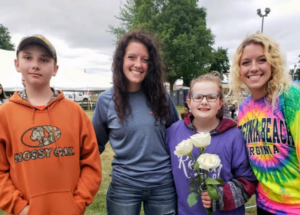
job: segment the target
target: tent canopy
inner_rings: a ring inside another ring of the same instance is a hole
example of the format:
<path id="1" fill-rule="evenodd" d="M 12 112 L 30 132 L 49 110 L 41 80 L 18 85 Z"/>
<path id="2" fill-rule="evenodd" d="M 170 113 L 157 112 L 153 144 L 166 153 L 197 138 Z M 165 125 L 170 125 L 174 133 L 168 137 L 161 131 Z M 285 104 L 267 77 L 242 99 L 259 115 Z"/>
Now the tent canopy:
<path id="1" fill-rule="evenodd" d="M 50 82 L 50 86 L 56 89 L 71 91 L 95 91 L 106 90 L 112 86 L 112 79 L 110 76 L 106 76 L 93 74 L 87 74 L 75 67 L 66 66 L 64 63 L 60 63 L 58 72 L 56 76 L 52 78 Z M 22 77 L 20 73 L 16 71 L 14 64 L 14 60 L 16 59 L 16 51 L 8 51 L 0 49 L 0 57 L 1 61 L 0 68 L 0 81 L 5 91 L 15 91 L 22 90 L 23 86 L 21 82 Z"/>

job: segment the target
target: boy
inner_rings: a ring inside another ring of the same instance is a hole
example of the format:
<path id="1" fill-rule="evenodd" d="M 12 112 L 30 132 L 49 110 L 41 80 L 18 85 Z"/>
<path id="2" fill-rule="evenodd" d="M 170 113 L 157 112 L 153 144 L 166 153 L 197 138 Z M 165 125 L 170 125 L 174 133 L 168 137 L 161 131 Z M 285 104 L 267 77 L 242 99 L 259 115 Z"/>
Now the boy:
<path id="1" fill-rule="evenodd" d="M 0 112 L 0 209 L 10 214 L 57 215 L 83 215 L 87 205 L 91 204 L 99 188 L 101 180 L 101 166 L 95 134 L 91 122 L 79 105 L 65 98 L 61 91 L 50 88 L 50 78 L 56 75 L 58 68 L 56 51 L 52 44 L 44 37 L 40 35 L 33 35 L 22 39 L 17 49 L 17 58 L 15 62 L 16 70 L 22 74 L 26 83 L 26 89 L 20 92 L 15 92 L 9 102 L 1 106 Z"/>

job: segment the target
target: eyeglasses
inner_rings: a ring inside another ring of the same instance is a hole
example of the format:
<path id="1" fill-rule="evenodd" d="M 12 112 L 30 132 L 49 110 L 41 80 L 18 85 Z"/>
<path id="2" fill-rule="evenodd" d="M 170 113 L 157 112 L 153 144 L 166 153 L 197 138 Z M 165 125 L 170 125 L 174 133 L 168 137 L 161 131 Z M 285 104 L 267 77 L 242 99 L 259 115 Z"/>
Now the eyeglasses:
<path id="1" fill-rule="evenodd" d="M 217 94 L 209 94 L 205 95 L 201 94 L 193 94 L 192 93 L 191 98 L 194 102 L 201 102 L 204 98 L 205 97 L 207 98 L 205 99 L 209 102 L 214 102 L 218 99 L 219 95 Z"/>

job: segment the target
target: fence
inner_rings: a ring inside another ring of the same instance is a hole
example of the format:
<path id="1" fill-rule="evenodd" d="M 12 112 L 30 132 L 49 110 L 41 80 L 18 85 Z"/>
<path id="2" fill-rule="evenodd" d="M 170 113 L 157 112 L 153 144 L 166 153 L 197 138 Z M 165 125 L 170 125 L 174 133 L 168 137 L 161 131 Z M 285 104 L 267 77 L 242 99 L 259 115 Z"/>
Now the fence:
<path id="1" fill-rule="evenodd" d="M 75 102 L 78 104 L 85 110 L 94 110 L 96 105 L 96 101 L 89 101 L 87 102 Z"/>

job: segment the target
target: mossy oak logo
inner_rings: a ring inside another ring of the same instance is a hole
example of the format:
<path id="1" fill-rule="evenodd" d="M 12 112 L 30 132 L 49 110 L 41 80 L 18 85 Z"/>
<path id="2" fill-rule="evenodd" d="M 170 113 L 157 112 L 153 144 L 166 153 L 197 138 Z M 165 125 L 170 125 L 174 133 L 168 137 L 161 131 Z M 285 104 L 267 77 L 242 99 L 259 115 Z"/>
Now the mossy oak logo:
<path id="1" fill-rule="evenodd" d="M 33 127 L 29 129 L 24 132 L 21 138 L 23 144 L 27 147 L 36 148 L 32 150 L 28 150 L 21 152 L 15 153 L 14 156 L 15 163 L 23 162 L 24 161 L 44 159 L 46 158 L 55 157 L 73 156 L 76 154 L 72 151 L 74 146 L 66 147 L 58 147 L 54 145 L 51 147 L 45 147 L 52 144 L 60 139 L 61 135 L 61 131 L 57 127 L 53 127 L 49 125 L 44 125 L 46 126 L 41 126 Z M 53 135 L 55 131 L 55 136 Z M 54 139 L 56 135 L 56 140 Z"/>
<path id="2" fill-rule="evenodd" d="M 37 148 L 46 146 L 51 144 L 55 142 L 55 137 L 53 131 L 54 130 L 55 131 L 56 139 L 57 140 L 59 139 L 61 135 L 61 131 L 56 127 L 51 128 L 53 127 L 48 125 L 47 125 L 45 126 L 39 126 L 31 128 L 24 132 L 24 133 L 22 136 L 22 140 L 21 140 L 23 144 L 29 147 Z"/>

